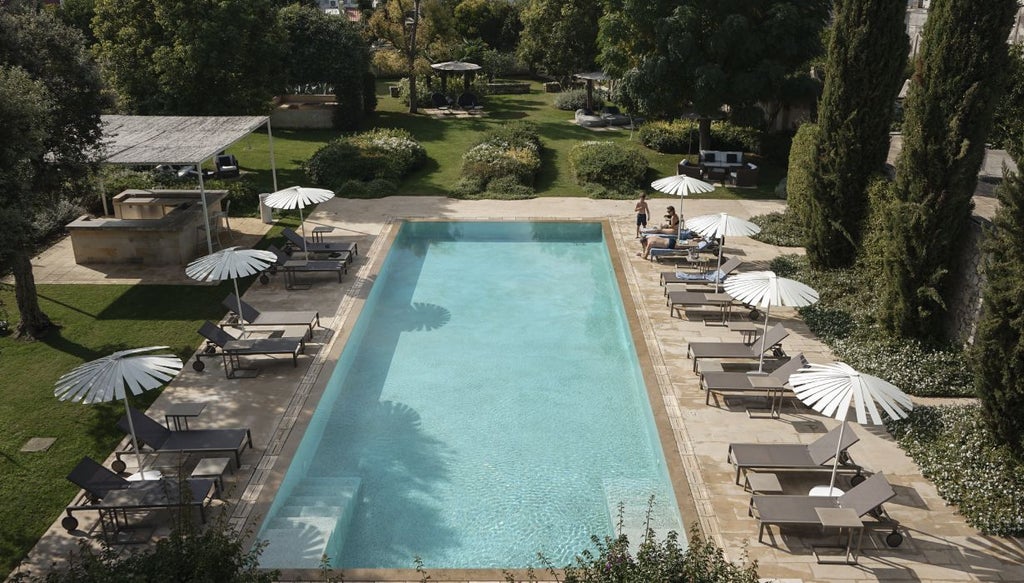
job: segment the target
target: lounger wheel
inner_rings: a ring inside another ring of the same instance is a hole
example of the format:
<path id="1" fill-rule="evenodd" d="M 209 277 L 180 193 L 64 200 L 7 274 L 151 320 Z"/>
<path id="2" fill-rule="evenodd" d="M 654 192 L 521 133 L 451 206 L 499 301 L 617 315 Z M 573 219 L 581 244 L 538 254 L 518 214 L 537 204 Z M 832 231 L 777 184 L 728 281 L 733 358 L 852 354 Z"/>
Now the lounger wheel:
<path id="1" fill-rule="evenodd" d="M 112 470 L 117 473 L 123 473 L 126 469 L 126 463 L 119 459 L 114 461 L 111 465 Z"/>
<path id="2" fill-rule="evenodd" d="M 757 308 L 752 308 L 748 314 L 748 318 L 752 321 L 756 321 L 760 319 L 762 314 Z"/>
<path id="3" fill-rule="evenodd" d="M 197 357 L 195 361 L 193 362 L 192 367 L 196 372 L 202 372 L 205 368 L 205 363 L 201 359 Z"/>
<path id="4" fill-rule="evenodd" d="M 864 482 L 867 478 L 863 475 L 859 473 L 850 478 L 851 486 L 855 487 L 860 484 Z"/>
<path id="5" fill-rule="evenodd" d="M 264 285 L 268 284 L 270 281 L 270 276 L 265 273 L 264 273 L 259 276 L 259 282 Z"/>
<path id="6" fill-rule="evenodd" d="M 77 530 L 79 525 L 79 520 L 71 516 L 65 516 L 61 521 L 61 526 L 69 533 Z"/>
<path id="7" fill-rule="evenodd" d="M 905 537 L 895 529 L 891 533 L 886 536 L 885 541 L 888 546 L 893 548 L 898 547 L 901 545 Z"/>

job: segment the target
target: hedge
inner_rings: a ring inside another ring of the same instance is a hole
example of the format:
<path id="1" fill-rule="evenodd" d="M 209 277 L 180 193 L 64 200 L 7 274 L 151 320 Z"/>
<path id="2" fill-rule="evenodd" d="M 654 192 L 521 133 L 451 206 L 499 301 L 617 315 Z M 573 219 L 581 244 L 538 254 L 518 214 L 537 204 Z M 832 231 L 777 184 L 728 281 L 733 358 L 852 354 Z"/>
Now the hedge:
<path id="1" fill-rule="evenodd" d="M 637 150 L 614 142 L 598 141 L 587 141 L 574 145 L 569 152 L 569 166 L 577 183 L 581 185 L 596 184 L 610 189 L 631 191 L 641 184 L 647 170 L 647 159 Z"/>

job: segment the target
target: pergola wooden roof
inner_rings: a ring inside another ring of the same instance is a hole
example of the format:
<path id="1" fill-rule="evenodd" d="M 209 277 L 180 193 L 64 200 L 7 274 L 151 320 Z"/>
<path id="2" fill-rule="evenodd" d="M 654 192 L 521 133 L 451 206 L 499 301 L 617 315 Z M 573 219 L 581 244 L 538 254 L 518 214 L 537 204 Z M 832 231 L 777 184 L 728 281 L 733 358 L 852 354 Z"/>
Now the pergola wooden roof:
<path id="1" fill-rule="evenodd" d="M 101 121 L 103 134 L 102 143 L 102 159 L 105 163 L 121 165 L 156 165 L 161 164 L 194 165 L 197 171 L 204 215 L 209 219 L 202 168 L 202 164 L 265 124 L 268 130 L 269 148 L 274 190 L 278 189 L 272 137 L 269 116 L 153 116 L 103 115 Z M 206 234 L 209 253 L 213 252 L 211 230 L 207 224 Z M 106 197 L 103 201 L 106 210 Z"/>

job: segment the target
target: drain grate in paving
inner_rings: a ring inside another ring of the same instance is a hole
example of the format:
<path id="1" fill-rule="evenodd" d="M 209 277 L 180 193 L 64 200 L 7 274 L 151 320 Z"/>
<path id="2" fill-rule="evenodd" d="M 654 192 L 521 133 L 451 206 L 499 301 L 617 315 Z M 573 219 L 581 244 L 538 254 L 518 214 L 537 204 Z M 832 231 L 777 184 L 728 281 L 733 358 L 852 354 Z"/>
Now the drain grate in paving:
<path id="1" fill-rule="evenodd" d="M 55 442 L 57 438 L 45 437 L 32 437 L 21 447 L 20 452 L 34 453 L 47 451 Z"/>

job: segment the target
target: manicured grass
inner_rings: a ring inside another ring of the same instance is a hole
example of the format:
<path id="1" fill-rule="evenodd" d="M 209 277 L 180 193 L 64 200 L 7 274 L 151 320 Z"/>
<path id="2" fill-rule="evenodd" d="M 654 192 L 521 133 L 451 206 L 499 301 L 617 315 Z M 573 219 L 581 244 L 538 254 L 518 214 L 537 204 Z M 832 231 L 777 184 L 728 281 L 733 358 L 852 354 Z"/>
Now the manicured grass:
<path id="1" fill-rule="evenodd" d="M 628 130 L 594 131 L 570 123 L 573 113 L 553 108 L 554 94 L 544 93 L 540 82 L 532 82 L 530 94 L 487 96 L 484 101 L 487 115 L 470 118 L 450 116 L 438 118 L 422 114 L 410 115 L 400 98 L 389 97 L 386 83 L 382 81 L 377 86 L 378 110 L 365 127 L 392 127 L 406 129 L 427 149 L 428 163 L 400 183 L 397 194 L 444 196 L 459 177 L 462 155 L 490 128 L 509 120 L 526 120 L 537 124 L 544 146 L 543 163 L 536 185 L 538 196 L 585 196 L 582 186 L 575 184 L 568 165 L 568 151 L 580 141 L 605 140 L 631 144 L 644 154 L 649 163 L 648 181 L 674 173 L 681 156 L 676 154 L 661 154 L 645 147 L 637 141 L 636 133 Z M 280 187 L 310 183 L 300 167 L 323 143 L 341 134 L 330 130 L 274 130 L 274 148 Z M 762 186 L 757 189 L 717 188 L 714 192 L 694 197 L 721 199 L 775 198 L 774 188 L 785 170 L 762 163 Z M 253 134 L 232 149 L 245 170 L 270 170 L 268 143 L 265 134 Z M 256 178 L 262 190 L 272 189 L 269 172 L 261 172 Z"/>
<path id="2" fill-rule="evenodd" d="M 168 344 L 171 352 L 188 359 L 201 340 L 196 331 L 204 319 L 218 320 L 225 311 L 219 306 L 231 286 L 230 282 L 217 286 L 40 285 L 38 291 L 43 311 L 62 326 L 40 341 L 28 342 L 0 336 L 0 374 L 3 390 L 0 406 L 0 541 L 0 566 L 12 569 L 59 514 L 78 489 L 64 478 L 84 454 L 102 461 L 124 436 L 114 425 L 123 413 L 122 403 L 88 405 L 58 401 L 53 394 L 54 383 L 63 374 L 83 363 L 121 349 Z M 56 443 L 45 453 L 20 453 L 20 449 L 30 437 L 56 437 Z M 13 289 L 5 284 L 0 287 L 0 301 L 10 309 L 14 306 Z M 153 391 L 131 401 L 141 408 L 147 407 L 159 392 Z"/>

